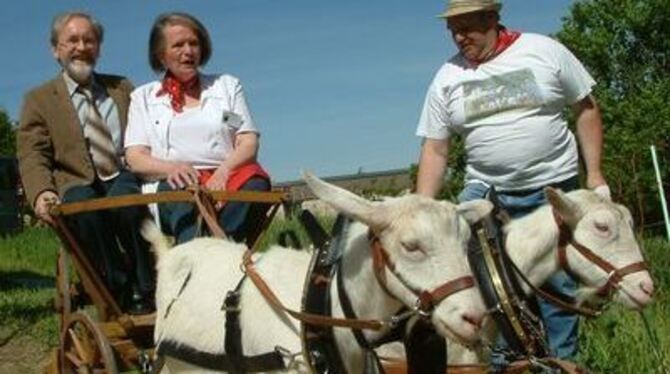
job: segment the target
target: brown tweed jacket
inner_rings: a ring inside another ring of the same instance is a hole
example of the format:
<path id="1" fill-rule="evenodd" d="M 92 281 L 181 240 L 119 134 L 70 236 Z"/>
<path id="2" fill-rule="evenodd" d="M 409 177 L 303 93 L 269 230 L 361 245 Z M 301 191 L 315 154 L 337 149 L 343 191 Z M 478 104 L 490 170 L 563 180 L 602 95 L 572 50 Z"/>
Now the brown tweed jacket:
<path id="1" fill-rule="evenodd" d="M 64 78 L 59 74 L 55 79 L 51 80 L 27 93 L 24 99 L 17 136 L 17 149 L 20 173 L 28 201 L 33 205 L 37 196 L 45 190 L 56 191 L 61 197 L 68 188 L 78 185 L 86 185 L 94 182 L 95 172 L 86 144 L 79 118 L 70 98 Z M 117 106 L 123 135 L 126 126 L 130 92 L 133 88 L 132 83 L 124 77 L 110 75 L 96 74 L 95 79 L 104 87 Z"/>

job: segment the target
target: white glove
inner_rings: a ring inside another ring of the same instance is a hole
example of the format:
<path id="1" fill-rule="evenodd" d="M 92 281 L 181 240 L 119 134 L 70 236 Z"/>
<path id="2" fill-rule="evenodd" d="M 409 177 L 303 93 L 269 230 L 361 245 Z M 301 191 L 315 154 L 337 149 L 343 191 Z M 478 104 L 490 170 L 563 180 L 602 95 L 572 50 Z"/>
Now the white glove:
<path id="1" fill-rule="evenodd" d="M 602 184 L 604 185 L 600 185 L 593 189 L 593 193 L 594 192 L 599 196 L 604 199 L 608 201 L 611 201 L 611 192 L 609 186 L 606 184 Z"/>

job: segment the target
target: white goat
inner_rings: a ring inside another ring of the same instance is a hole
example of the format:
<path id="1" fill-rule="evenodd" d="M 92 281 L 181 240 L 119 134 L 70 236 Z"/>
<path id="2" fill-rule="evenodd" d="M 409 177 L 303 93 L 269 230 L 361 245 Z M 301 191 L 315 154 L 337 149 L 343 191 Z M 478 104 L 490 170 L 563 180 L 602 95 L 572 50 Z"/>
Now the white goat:
<path id="1" fill-rule="evenodd" d="M 552 207 L 568 225 L 573 234 L 573 238 L 618 269 L 643 260 L 643 255 L 634 235 L 631 215 L 627 208 L 603 199 L 591 191 L 585 190 L 577 190 L 566 194 L 558 190 L 547 188 L 545 194 L 549 203 L 526 216 L 512 221 L 504 227 L 506 248 L 511 259 L 535 287 L 541 285 L 551 276 L 560 270 L 557 254 L 559 235 L 559 229 L 552 211 Z M 577 300 L 579 304 L 586 302 L 596 305 L 605 302 L 596 293 L 607 281 L 609 275 L 586 258 L 570 245 L 567 250 L 567 261 L 572 272 L 579 277 L 580 282 L 577 292 Z M 640 309 L 651 302 L 654 287 L 652 279 L 646 270 L 625 275 L 612 299 L 631 309 Z M 460 345 L 448 343 L 448 359 L 450 364 L 476 363 L 482 361 L 478 355 Z M 493 323 L 487 318 L 484 325 Z M 485 326 L 483 331 L 492 331 Z M 526 291 L 530 292 L 529 288 L 524 285 Z"/>
<path id="2" fill-rule="evenodd" d="M 458 206 L 415 195 L 408 195 L 379 202 L 372 202 L 306 174 L 305 180 L 316 195 L 339 211 L 361 222 L 353 224 L 349 229 L 343 254 L 340 274 L 356 315 L 361 319 L 386 320 L 402 306 L 414 308 L 417 297 L 390 271 L 386 269 L 388 295 L 380 286 L 374 274 L 368 237 L 369 229 L 377 234 L 399 274 L 416 289 L 432 290 L 448 281 L 471 274 L 465 255 L 465 244 L 470 236 L 468 221 L 476 221 L 490 211 L 490 204 L 484 201 L 466 203 Z M 235 288 L 242 275 L 240 265 L 245 247 L 225 240 L 202 237 L 168 250 L 162 235 L 153 224 L 147 223 L 142 232 L 157 250 L 159 259 L 156 297 L 157 317 L 155 328 L 155 343 L 172 341 L 209 353 L 223 353 L 225 313 L 220 309 L 226 292 Z M 308 370 L 301 354 L 300 323 L 275 309 L 265 299 L 248 279 L 241 288 L 240 319 L 244 354 L 248 356 L 271 352 L 277 345 L 297 356 L 290 371 L 303 372 Z M 273 246 L 257 262 L 256 269 L 288 308 L 299 310 L 304 281 L 311 253 Z M 478 340 L 478 329 L 486 310 L 475 288 L 469 288 L 451 295 L 434 307 L 431 319 L 438 332 L 462 342 Z M 349 373 L 361 373 L 364 362 L 363 352 L 349 329 L 335 328 L 335 341 Z M 167 356 L 166 365 L 172 371 L 204 371 Z M 335 287 L 330 287 L 334 316 L 342 318 L 343 314 Z M 380 332 L 364 331 L 366 338 L 373 341 Z"/>

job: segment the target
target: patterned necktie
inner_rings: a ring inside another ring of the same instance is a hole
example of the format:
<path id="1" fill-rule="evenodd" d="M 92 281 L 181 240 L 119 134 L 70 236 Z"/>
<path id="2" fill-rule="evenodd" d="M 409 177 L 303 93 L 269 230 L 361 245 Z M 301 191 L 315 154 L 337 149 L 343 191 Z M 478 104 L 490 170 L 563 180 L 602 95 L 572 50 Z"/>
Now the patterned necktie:
<path id="1" fill-rule="evenodd" d="M 89 143 L 89 149 L 97 174 L 101 180 L 108 180 L 119 174 L 119 165 L 115 147 L 110 132 L 102 118 L 89 89 L 80 88 L 79 90 L 84 96 L 88 105 L 84 130 L 84 135 Z"/>

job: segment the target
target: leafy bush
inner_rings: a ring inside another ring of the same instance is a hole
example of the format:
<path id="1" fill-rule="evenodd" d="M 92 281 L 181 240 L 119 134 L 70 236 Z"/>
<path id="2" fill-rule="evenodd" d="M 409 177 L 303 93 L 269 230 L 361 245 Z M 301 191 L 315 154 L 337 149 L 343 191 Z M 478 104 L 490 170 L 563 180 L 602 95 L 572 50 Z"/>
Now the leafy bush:
<path id="1" fill-rule="evenodd" d="M 595 94 L 603 115 L 605 130 L 605 145 L 603 159 L 604 172 L 612 190 L 614 199 L 629 207 L 642 227 L 649 222 L 662 221 L 662 211 L 658 209 L 659 203 L 658 191 L 649 146 L 656 145 L 663 176 L 667 179 L 664 188 L 667 196 L 670 174 L 670 106 L 666 105 L 670 94 L 670 25 L 667 21 L 670 17 L 670 0 L 583 0 L 575 3 L 557 36 L 585 65 L 598 83 L 595 89 Z"/>
<path id="2" fill-rule="evenodd" d="M 12 156 L 16 154 L 16 139 L 15 128 L 5 110 L 0 109 L 0 156 Z"/>

